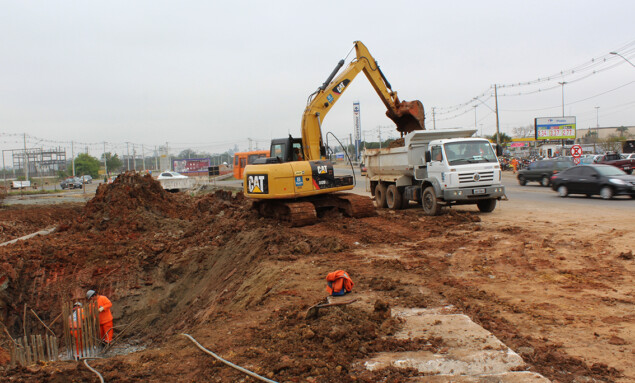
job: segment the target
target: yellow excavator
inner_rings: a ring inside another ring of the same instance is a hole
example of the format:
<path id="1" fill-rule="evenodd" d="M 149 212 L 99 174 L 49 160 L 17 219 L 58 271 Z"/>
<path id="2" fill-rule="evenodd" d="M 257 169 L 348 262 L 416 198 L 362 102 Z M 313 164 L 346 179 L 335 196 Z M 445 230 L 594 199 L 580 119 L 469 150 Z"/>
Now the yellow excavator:
<path id="1" fill-rule="evenodd" d="M 270 157 L 258 160 L 253 164 L 245 167 L 243 179 L 244 194 L 249 198 L 255 199 L 254 206 L 262 216 L 275 218 L 288 222 L 293 226 L 301 226 L 313 224 L 317 221 L 318 213 L 330 209 L 336 208 L 353 217 L 363 217 L 375 214 L 375 208 L 372 200 L 367 197 L 341 192 L 354 188 L 354 175 L 335 176 L 333 165 L 327 158 L 327 151 L 322 138 L 322 122 L 327 114 L 360 71 L 364 73 L 387 108 L 386 115 L 397 124 L 397 129 L 402 135 L 415 130 L 424 130 L 424 110 L 421 101 L 400 101 L 369 51 L 359 40 L 354 45 L 356 52 L 356 57 L 340 75 L 335 77 L 344 64 L 345 60 L 340 60 L 325 82 L 309 97 L 302 119 L 301 138 L 293 138 L 275 139 L 271 141 Z"/>

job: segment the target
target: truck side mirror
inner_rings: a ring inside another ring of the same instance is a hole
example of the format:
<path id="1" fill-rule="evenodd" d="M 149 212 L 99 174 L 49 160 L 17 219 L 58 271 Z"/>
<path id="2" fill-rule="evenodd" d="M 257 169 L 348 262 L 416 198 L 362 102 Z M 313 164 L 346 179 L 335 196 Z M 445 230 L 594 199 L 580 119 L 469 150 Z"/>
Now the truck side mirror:
<path id="1" fill-rule="evenodd" d="M 431 153 L 429 150 L 425 152 L 425 159 L 426 163 L 432 162 L 431 161 Z"/>

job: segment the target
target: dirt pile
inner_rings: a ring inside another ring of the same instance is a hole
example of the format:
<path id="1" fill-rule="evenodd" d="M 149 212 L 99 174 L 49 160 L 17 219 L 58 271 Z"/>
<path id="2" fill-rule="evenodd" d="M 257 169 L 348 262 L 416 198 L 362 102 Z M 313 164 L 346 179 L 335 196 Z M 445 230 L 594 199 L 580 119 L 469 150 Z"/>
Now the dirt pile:
<path id="1" fill-rule="evenodd" d="M 56 207 L 52 208 L 48 206 L 33 207 L 21 205 L 3 206 L 0 210 L 0 243 L 8 241 L 48 228 L 57 226 L 61 222 L 73 217 L 81 217 L 82 205 L 78 204 L 71 204 L 60 207 Z M 35 209 L 38 214 L 33 214 Z"/>
<path id="2" fill-rule="evenodd" d="M 354 305 L 321 309 L 318 319 L 305 319 L 305 311 L 298 311 L 292 308 L 282 311 L 255 330 L 253 339 L 246 343 L 246 352 L 244 356 L 264 360 L 270 378 L 286 381 L 298 378 L 309 381 L 319 377 L 319 381 L 338 382 L 374 382 L 381 381 L 388 376 L 403 378 L 414 375 L 412 370 L 369 372 L 354 362 L 365 359 L 371 354 L 384 351 L 426 350 L 434 352 L 443 345 L 441 339 L 429 339 L 385 340 L 384 336 L 393 334 L 401 325 L 400 321 L 391 317 L 388 302 L 376 301 L 374 310 L 369 311 Z"/>

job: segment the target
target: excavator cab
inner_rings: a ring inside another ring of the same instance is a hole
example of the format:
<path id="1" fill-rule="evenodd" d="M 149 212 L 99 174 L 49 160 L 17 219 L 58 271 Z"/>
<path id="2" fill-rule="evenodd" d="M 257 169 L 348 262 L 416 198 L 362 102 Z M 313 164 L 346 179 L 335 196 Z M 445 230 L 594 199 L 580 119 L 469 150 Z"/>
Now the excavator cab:
<path id="1" fill-rule="evenodd" d="M 305 157 L 303 152 L 302 141 L 300 138 L 294 138 L 290 135 L 288 138 L 278 139 L 273 139 L 271 142 L 269 157 L 265 158 L 256 159 L 253 164 L 283 163 L 297 161 L 304 161 Z"/>

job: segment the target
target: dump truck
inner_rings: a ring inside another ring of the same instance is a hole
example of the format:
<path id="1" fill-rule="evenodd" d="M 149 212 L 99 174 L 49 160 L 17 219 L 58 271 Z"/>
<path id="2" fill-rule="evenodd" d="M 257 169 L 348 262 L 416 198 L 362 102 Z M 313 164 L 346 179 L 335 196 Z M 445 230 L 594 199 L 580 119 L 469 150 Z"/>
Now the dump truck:
<path id="1" fill-rule="evenodd" d="M 378 208 L 401 209 L 409 205 L 411 201 L 421 203 L 425 214 L 430 215 L 438 215 L 443 206 L 470 204 L 476 204 L 481 212 L 490 212 L 494 210 L 498 200 L 506 199 L 505 188 L 501 182 L 501 170 L 494 147 L 487 139 L 471 136 L 477 131 L 472 129 L 446 129 L 427 131 L 414 131 L 404 136 L 404 146 L 375 149 L 366 149 L 363 154 L 364 162 L 367 168 L 368 185 L 370 193 L 374 196 Z"/>

